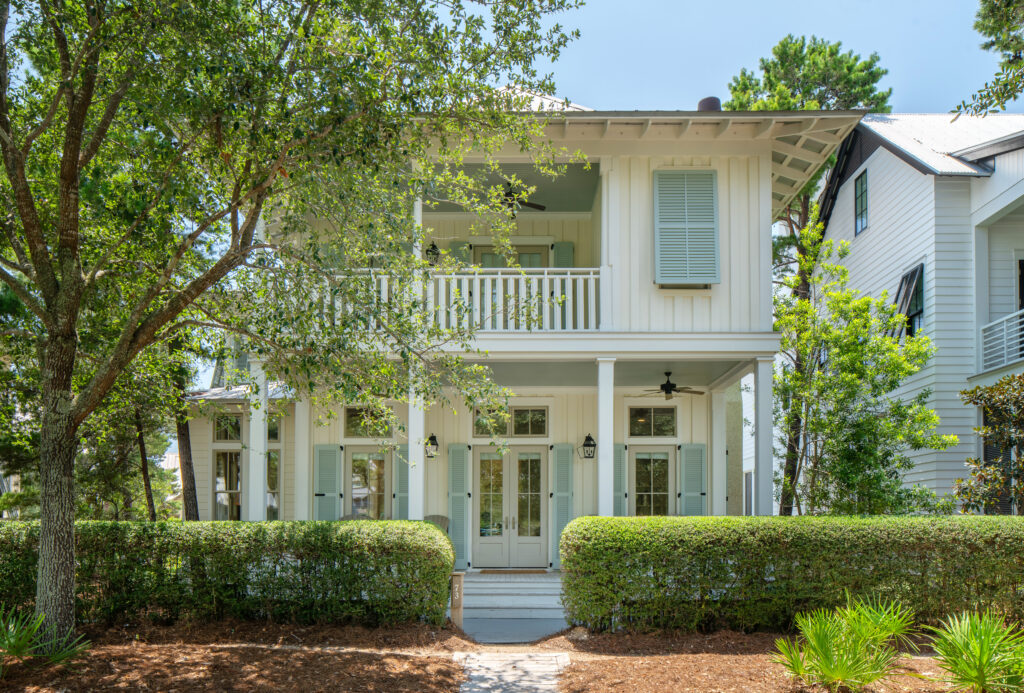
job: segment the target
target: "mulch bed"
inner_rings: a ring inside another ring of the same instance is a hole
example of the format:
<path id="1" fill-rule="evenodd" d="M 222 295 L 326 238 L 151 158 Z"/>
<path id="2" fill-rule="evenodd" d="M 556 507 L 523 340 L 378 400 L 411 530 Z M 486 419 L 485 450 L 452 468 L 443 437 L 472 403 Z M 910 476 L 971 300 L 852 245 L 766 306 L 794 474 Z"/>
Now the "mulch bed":
<path id="1" fill-rule="evenodd" d="M 725 631 L 710 634 L 590 635 L 580 628 L 538 644 L 540 648 L 570 651 L 572 664 L 562 673 L 561 688 L 565 693 L 579 693 L 597 691 L 626 691 L 640 693 L 725 693 L 756 691 L 760 693 L 795 693 L 809 690 L 793 683 L 782 667 L 770 661 L 777 635 L 761 633 L 747 634 Z M 898 692 L 937 693 L 950 690 L 936 681 L 922 680 L 919 675 L 938 678 L 941 673 L 934 661 L 926 657 L 912 657 L 901 661 L 903 673 L 869 689 L 878 693 Z"/>

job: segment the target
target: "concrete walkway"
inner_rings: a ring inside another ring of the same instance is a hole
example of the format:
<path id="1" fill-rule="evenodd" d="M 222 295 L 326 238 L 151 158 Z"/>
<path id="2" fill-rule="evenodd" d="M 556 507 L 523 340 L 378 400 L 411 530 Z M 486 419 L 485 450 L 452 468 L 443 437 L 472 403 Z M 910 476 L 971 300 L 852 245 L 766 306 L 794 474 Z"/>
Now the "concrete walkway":
<path id="1" fill-rule="evenodd" d="M 464 666 L 467 679 L 461 686 L 460 693 L 539 693 L 556 692 L 558 688 L 558 674 L 570 661 L 567 653 L 522 653 L 482 652 L 478 653 L 456 653 L 453 658 Z"/>

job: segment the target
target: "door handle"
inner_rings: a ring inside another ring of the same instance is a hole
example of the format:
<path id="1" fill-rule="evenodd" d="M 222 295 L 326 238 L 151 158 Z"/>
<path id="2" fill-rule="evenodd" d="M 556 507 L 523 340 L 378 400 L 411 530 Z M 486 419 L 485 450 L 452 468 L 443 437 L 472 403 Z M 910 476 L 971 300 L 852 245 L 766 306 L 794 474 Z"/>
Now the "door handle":
<path id="1" fill-rule="evenodd" d="M 504 527 L 504 528 L 508 528 L 508 524 L 509 524 L 507 515 L 504 519 L 505 520 Z"/>
<path id="2" fill-rule="evenodd" d="M 516 528 L 516 516 L 512 516 L 512 524 L 511 529 L 514 531 Z"/>

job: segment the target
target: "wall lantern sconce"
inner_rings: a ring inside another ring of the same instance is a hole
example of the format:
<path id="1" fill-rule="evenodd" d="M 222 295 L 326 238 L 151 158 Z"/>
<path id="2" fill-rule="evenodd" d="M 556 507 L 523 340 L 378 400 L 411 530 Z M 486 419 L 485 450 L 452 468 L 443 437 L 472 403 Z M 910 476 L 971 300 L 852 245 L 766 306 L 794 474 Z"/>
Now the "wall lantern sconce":
<path id="1" fill-rule="evenodd" d="M 439 452 L 439 442 L 436 435 L 432 433 L 427 440 L 425 447 L 425 457 L 428 459 L 433 459 L 437 457 Z"/>
<path id="2" fill-rule="evenodd" d="M 425 256 L 430 266 L 437 266 L 440 260 L 441 251 L 433 240 L 425 251 Z"/>
<path id="3" fill-rule="evenodd" d="M 595 456 L 597 445 L 596 440 L 588 432 L 581 447 L 582 453 L 584 459 L 593 459 Z"/>

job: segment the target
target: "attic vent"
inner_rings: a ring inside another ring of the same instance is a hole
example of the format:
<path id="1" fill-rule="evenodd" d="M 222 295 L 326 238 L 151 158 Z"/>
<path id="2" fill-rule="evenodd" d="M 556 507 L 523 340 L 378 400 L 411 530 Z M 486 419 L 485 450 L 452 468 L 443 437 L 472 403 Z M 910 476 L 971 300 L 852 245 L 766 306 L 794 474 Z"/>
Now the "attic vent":
<path id="1" fill-rule="evenodd" d="M 697 112 L 719 112 L 722 110 L 721 106 L 721 102 L 718 97 L 710 96 L 711 97 L 706 97 L 700 100 L 697 107 Z"/>

